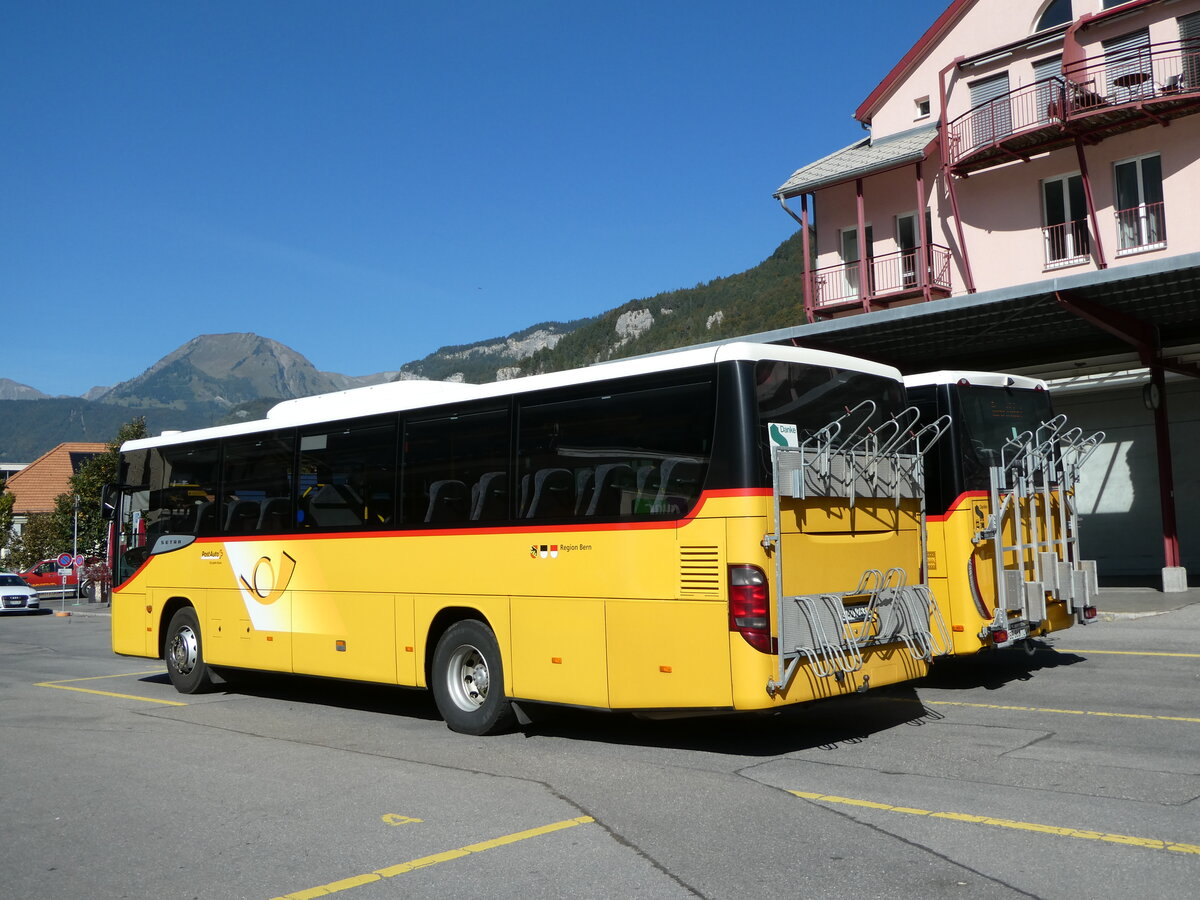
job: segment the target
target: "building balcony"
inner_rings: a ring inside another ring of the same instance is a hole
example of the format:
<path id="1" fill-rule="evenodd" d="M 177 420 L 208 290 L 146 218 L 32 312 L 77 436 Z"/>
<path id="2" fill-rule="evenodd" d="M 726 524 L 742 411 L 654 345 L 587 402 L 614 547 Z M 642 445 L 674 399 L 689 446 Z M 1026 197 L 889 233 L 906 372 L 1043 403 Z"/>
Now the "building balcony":
<path id="1" fill-rule="evenodd" d="M 1080 137 L 1092 144 L 1117 134 L 1158 124 L 1200 111 L 1200 46 L 1175 41 L 1150 45 L 1111 57 L 1089 57 L 1066 73 L 1021 86 L 977 106 L 950 122 L 946 128 L 946 159 L 954 173 L 961 175 L 1068 146 Z"/>
<path id="2" fill-rule="evenodd" d="M 810 273 L 810 288 L 806 297 L 810 321 L 817 316 L 867 311 L 874 306 L 925 297 L 946 297 L 951 293 L 951 255 L 948 248 L 931 244 L 924 253 L 918 248 L 897 251 L 870 258 L 864 262 L 850 262 L 819 268 Z M 922 257 L 927 261 L 923 272 L 921 264 Z"/>
<path id="3" fill-rule="evenodd" d="M 1043 227 L 1044 263 L 1046 269 L 1062 268 L 1087 262 L 1091 255 L 1092 243 L 1087 218 Z"/>
<path id="4" fill-rule="evenodd" d="M 1165 204 L 1161 202 L 1141 204 L 1133 208 L 1116 211 L 1117 245 L 1117 257 L 1125 255 L 1161 249 L 1167 247 L 1167 235 L 1165 217 Z"/>
<path id="5" fill-rule="evenodd" d="M 1115 245 L 1117 257 L 1167 248 L 1167 237 L 1164 202 L 1139 204 L 1132 208 L 1115 211 Z M 1086 217 L 1069 222 L 1042 227 L 1045 270 L 1061 268 L 1090 262 L 1093 250 L 1093 236 Z"/>

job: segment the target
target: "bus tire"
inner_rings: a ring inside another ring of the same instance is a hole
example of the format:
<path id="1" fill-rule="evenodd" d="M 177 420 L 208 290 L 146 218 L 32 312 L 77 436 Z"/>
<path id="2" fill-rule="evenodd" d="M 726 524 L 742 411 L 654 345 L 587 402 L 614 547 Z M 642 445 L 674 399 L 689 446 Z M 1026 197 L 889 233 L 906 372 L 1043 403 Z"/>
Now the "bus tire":
<path id="1" fill-rule="evenodd" d="M 451 730 L 472 735 L 489 735 L 511 730 L 517 720 L 512 705 L 505 693 L 502 663 L 498 644 L 491 629 L 480 621 L 469 619 L 454 623 L 439 639 L 433 656 L 431 686 L 438 709 Z"/>
<path id="2" fill-rule="evenodd" d="M 164 648 L 164 657 L 170 679 L 178 692 L 189 694 L 205 692 L 211 688 L 212 681 L 208 667 L 204 661 L 201 634 L 195 610 L 190 607 L 183 607 L 174 614 L 168 627 Z"/>

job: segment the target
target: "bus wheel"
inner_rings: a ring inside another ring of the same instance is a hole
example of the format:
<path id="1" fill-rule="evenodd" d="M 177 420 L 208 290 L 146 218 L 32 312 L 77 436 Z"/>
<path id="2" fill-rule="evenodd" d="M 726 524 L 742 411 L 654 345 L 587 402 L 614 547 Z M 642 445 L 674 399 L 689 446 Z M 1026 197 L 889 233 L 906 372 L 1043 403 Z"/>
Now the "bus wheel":
<path id="1" fill-rule="evenodd" d="M 203 658 L 200 630 L 196 613 L 191 607 L 183 607 L 175 613 L 169 624 L 164 649 L 164 655 L 169 677 L 178 692 L 192 694 L 208 690 L 212 684 L 208 668 Z"/>
<path id="2" fill-rule="evenodd" d="M 451 730 L 466 734 L 485 735 L 511 730 L 515 722 L 515 714 L 511 703 L 505 695 L 502 665 L 498 644 L 490 628 L 481 622 L 469 619 L 455 623 L 441 637 L 434 652 L 431 685 L 437 707 Z"/>

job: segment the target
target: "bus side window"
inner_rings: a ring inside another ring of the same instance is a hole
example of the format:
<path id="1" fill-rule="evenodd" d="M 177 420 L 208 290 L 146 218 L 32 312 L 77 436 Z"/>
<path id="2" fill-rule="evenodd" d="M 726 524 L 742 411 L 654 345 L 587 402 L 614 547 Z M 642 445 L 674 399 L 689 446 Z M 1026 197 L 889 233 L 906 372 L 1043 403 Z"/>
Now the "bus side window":
<path id="1" fill-rule="evenodd" d="M 292 431 L 281 431 L 228 440 L 224 448 L 222 471 L 222 488 L 225 498 L 220 516 L 224 534 L 248 534 L 256 531 L 263 509 L 263 503 L 272 497 L 290 497 L 293 474 L 295 439 Z"/>
<path id="2" fill-rule="evenodd" d="M 411 419 L 405 422 L 402 485 L 402 522 L 409 526 L 454 524 L 468 526 L 477 521 L 502 520 L 508 517 L 508 494 L 506 487 L 509 440 L 509 414 L 507 409 L 494 409 L 476 412 L 470 411 L 424 419 Z"/>
<path id="3" fill-rule="evenodd" d="M 395 485 L 397 446 L 397 419 L 393 416 L 304 429 L 300 436 L 300 474 L 297 522 L 301 529 L 367 530 L 393 527 L 395 514 Z"/>
<path id="4" fill-rule="evenodd" d="M 521 407 L 517 459 L 524 517 L 541 519 L 679 517 L 692 508 L 699 498 L 708 467 L 713 433 L 714 394 L 712 381 L 612 390 L 598 396 L 572 398 Z M 553 471 L 561 497 L 573 491 L 571 502 L 547 502 L 537 494 L 538 479 L 546 480 Z"/>

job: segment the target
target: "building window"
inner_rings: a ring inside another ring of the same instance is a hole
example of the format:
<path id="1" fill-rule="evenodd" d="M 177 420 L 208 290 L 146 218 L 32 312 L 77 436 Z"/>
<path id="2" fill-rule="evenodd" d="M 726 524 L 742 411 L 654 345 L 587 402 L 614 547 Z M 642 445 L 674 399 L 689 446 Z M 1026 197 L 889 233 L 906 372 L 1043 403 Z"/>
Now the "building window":
<path id="1" fill-rule="evenodd" d="M 1068 22 L 1072 20 L 1072 0 L 1051 0 L 1038 21 L 1035 32 L 1039 32 Z"/>
<path id="2" fill-rule="evenodd" d="M 1007 137 L 1012 131 L 1012 115 L 1008 72 L 1003 72 L 969 84 L 972 109 L 968 122 L 968 147 L 973 148 L 984 146 Z"/>
<path id="3" fill-rule="evenodd" d="M 1180 75 L 1175 78 L 1174 86 L 1180 90 L 1196 90 L 1200 85 L 1200 12 L 1196 12 L 1178 18 L 1179 36 L 1183 57 Z M 1173 81 L 1169 76 L 1164 90 L 1168 90 Z"/>
<path id="4" fill-rule="evenodd" d="M 1081 175 L 1073 174 L 1042 181 L 1043 229 L 1045 257 L 1045 267 L 1052 268 L 1076 264 L 1087 260 L 1090 253 L 1090 235 L 1088 229 L 1085 195 Z"/>
<path id="5" fill-rule="evenodd" d="M 859 299 L 862 295 L 860 291 L 861 282 L 859 260 L 858 231 L 857 227 L 850 227 L 843 230 L 840 237 L 840 248 L 843 265 L 841 271 L 842 276 L 839 283 L 829 286 L 836 296 L 827 298 L 825 302 L 832 302 Z M 868 223 L 865 230 L 866 266 L 868 286 L 867 293 L 872 293 L 870 286 L 873 255 L 873 227 Z"/>
<path id="6" fill-rule="evenodd" d="M 1154 83 L 1149 30 L 1144 28 L 1118 37 L 1102 41 L 1105 63 L 1106 95 L 1110 103 L 1128 103 L 1154 94 Z"/>
<path id="7" fill-rule="evenodd" d="M 928 118 L 931 113 L 930 97 L 926 96 L 915 101 L 916 115 L 916 119 L 921 119 Z"/>
<path id="8" fill-rule="evenodd" d="M 1155 154 L 1115 163 L 1114 170 L 1118 240 L 1118 253 L 1137 252 L 1166 247 L 1165 211 L 1160 156 Z"/>

